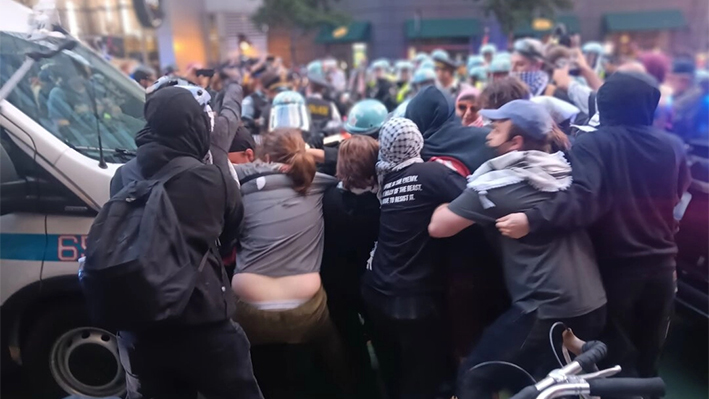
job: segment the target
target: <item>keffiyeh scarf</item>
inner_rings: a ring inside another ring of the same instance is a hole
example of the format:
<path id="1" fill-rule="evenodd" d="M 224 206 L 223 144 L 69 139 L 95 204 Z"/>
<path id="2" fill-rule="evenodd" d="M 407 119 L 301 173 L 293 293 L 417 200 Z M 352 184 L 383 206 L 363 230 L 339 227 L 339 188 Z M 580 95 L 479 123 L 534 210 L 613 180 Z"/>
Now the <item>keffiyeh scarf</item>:
<path id="1" fill-rule="evenodd" d="M 539 191 L 548 192 L 556 192 L 565 190 L 572 184 L 571 167 L 562 152 L 551 154 L 539 151 L 514 151 L 487 161 L 468 178 L 468 187 L 474 189 L 478 194 L 485 209 L 496 206 L 487 197 L 487 191 L 493 189 L 519 183 L 526 182 Z"/>
<path id="2" fill-rule="evenodd" d="M 415 163 L 422 163 L 423 161 L 420 155 L 424 142 L 423 137 L 418 128 L 411 120 L 404 118 L 399 118 L 395 117 L 386 122 L 381 129 L 379 134 L 380 148 L 378 161 L 376 165 L 376 169 L 380 187 L 386 174 L 395 171 L 400 170 Z"/>
<path id="3" fill-rule="evenodd" d="M 538 71 L 513 72 L 511 75 L 515 76 L 524 82 L 528 87 L 533 97 L 541 95 L 547 86 L 549 82 L 549 75 L 543 71 Z"/>

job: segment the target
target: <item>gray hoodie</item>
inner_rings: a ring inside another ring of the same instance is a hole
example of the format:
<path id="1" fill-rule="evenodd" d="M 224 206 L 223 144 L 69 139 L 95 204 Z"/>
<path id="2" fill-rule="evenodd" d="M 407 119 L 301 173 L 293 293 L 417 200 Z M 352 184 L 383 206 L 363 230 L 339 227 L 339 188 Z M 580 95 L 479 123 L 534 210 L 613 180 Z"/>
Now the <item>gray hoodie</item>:
<path id="1" fill-rule="evenodd" d="M 318 172 L 306 196 L 295 191 L 290 177 L 280 172 L 281 164 L 256 162 L 249 164 L 235 165 L 239 179 L 242 183 L 241 191 L 243 196 L 244 214 L 237 252 L 237 262 L 236 273 L 252 273 L 272 277 L 280 277 L 319 272 L 323 253 L 324 225 L 322 211 L 322 197 L 326 188 L 337 184 L 337 179 Z"/>

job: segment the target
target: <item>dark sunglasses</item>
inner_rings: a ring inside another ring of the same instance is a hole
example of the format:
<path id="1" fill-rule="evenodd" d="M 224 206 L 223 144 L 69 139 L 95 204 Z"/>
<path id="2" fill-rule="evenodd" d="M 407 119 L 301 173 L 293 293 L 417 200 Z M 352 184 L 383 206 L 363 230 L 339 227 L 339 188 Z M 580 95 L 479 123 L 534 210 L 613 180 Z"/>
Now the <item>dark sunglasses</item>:
<path id="1" fill-rule="evenodd" d="M 474 112 L 476 112 L 480 109 L 476 106 L 468 106 L 464 104 L 458 104 L 458 107 L 457 105 L 458 110 L 464 113 L 468 110 L 470 110 Z"/>

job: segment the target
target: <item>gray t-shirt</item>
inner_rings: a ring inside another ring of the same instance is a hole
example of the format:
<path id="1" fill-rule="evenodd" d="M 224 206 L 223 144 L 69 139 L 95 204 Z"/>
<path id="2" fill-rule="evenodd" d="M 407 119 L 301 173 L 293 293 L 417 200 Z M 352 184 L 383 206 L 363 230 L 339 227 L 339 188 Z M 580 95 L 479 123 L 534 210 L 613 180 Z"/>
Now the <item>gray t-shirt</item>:
<path id="1" fill-rule="evenodd" d="M 496 219 L 513 212 L 522 212 L 552 198 L 556 194 L 538 191 L 525 182 L 488 190 L 486 197 L 496 206 L 485 209 L 477 192 L 469 188 L 449 205 L 449 209 L 456 214 L 483 226 L 499 239 L 500 248 L 502 252 L 505 281 L 513 302 L 527 311 L 538 310 L 538 317 L 542 319 L 567 318 L 581 316 L 599 308 L 607 302 L 605 294 L 595 258 L 592 244 L 585 230 L 553 235 L 543 234 L 531 234 L 518 240 L 501 236 L 495 226 Z"/>

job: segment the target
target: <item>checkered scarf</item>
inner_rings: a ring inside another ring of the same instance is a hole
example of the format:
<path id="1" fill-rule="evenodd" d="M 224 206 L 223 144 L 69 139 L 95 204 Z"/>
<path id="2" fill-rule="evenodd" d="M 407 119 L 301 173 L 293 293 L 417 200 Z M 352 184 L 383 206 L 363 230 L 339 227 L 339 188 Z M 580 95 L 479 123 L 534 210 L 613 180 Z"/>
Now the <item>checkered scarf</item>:
<path id="1" fill-rule="evenodd" d="M 383 182 L 384 176 L 388 173 L 402 169 L 414 163 L 422 163 L 423 161 L 420 155 L 424 142 L 423 137 L 415 123 L 408 119 L 395 117 L 386 122 L 382 127 L 379 134 L 380 149 L 379 153 L 379 157 L 376 168 L 381 188 Z"/>

